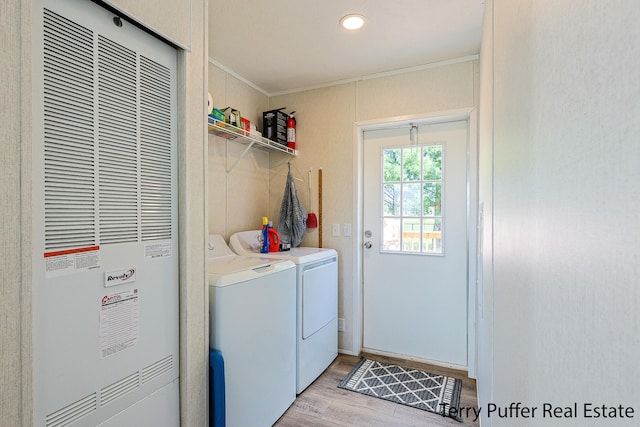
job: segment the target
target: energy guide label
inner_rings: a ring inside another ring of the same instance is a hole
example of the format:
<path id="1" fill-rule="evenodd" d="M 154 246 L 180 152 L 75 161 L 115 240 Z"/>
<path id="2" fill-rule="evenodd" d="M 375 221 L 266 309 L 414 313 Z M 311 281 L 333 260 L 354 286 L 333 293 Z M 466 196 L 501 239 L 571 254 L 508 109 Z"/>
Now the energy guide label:
<path id="1" fill-rule="evenodd" d="M 137 344 L 139 336 L 139 312 L 138 289 L 135 289 L 103 296 L 101 300 L 100 313 L 100 352 L 101 358 L 105 358 L 131 347 Z"/>

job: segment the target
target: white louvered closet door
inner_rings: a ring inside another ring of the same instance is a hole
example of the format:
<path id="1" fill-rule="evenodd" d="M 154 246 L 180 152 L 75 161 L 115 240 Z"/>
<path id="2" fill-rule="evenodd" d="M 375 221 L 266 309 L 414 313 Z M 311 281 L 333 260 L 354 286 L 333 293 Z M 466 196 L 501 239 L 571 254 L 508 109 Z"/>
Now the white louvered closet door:
<path id="1" fill-rule="evenodd" d="M 97 5 L 83 0 L 41 0 L 34 3 L 33 150 L 33 214 L 34 424 L 41 426 L 135 425 L 174 426 L 179 424 L 178 393 L 178 270 L 176 82 L 176 50 Z"/>

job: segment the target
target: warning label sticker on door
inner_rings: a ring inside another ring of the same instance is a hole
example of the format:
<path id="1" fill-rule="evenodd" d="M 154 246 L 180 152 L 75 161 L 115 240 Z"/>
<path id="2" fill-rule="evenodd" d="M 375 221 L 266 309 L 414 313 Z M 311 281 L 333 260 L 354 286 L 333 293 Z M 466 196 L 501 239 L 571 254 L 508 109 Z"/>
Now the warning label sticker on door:
<path id="1" fill-rule="evenodd" d="M 131 347 L 137 344 L 139 336 L 139 312 L 138 289 L 135 289 L 103 296 L 101 300 L 100 317 L 100 354 L 101 358 L 105 358 Z"/>
<path id="2" fill-rule="evenodd" d="M 78 248 L 66 250 L 48 252 L 44 253 L 45 269 L 45 276 L 48 278 L 76 273 L 100 267 L 100 246 L 89 246 L 91 247 Z"/>
<path id="3" fill-rule="evenodd" d="M 169 242 L 164 242 L 148 244 L 144 245 L 144 255 L 146 260 L 168 257 L 172 257 L 172 241 L 167 241 Z"/>

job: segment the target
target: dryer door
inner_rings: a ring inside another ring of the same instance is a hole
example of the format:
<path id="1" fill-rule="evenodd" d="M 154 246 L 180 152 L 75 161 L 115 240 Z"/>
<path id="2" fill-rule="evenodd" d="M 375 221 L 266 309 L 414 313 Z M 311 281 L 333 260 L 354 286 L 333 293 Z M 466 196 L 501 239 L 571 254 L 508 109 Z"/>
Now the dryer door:
<path id="1" fill-rule="evenodd" d="M 302 277 L 302 338 L 306 339 L 325 326 L 330 322 L 337 317 L 337 262 L 336 257 L 326 261 L 308 266 L 303 270 Z"/>

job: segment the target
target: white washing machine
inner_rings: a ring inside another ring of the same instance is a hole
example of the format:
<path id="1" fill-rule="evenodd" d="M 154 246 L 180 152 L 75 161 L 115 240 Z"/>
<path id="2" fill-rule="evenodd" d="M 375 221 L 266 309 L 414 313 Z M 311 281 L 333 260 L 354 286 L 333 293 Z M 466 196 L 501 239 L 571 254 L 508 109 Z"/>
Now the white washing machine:
<path id="1" fill-rule="evenodd" d="M 296 305 L 297 313 L 297 390 L 298 395 L 319 376 L 338 355 L 337 311 L 338 275 L 337 253 L 334 249 L 303 247 L 297 247 L 288 251 L 268 253 L 268 256 L 291 261 L 296 264 L 297 301 Z M 231 236 L 229 245 L 233 251 L 240 255 L 257 257 L 267 255 L 260 253 L 260 229 L 236 233 Z"/>
<path id="2" fill-rule="evenodd" d="M 210 235 L 208 241 L 209 305 L 210 309 L 210 347 L 220 351 L 224 360 L 226 427 L 261 427 L 273 425 L 296 398 L 296 313 L 295 309 L 296 293 L 296 270 L 293 262 L 274 258 L 258 258 L 239 256 L 231 251 L 221 235 Z"/>

